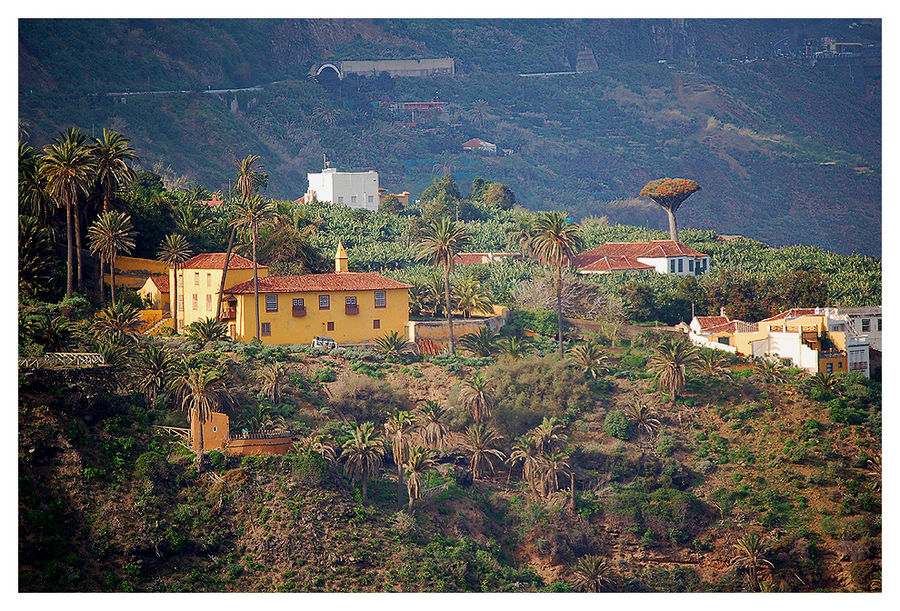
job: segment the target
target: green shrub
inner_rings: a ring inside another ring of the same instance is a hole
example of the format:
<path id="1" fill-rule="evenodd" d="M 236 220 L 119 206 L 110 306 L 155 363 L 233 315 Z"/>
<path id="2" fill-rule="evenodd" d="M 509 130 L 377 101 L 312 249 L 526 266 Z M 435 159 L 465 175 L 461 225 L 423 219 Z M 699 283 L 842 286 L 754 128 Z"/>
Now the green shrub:
<path id="1" fill-rule="evenodd" d="M 207 453 L 210 465 L 213 469 L 218 469 L 224 465 L 226 456 L 221 452 L 217 450 L 212 450 Z"/>
<path id="2" fill-rule="evenodd" d="M 665 431 L 658 436 L 655 444 L 656 450 L 662 457 L 669 457 L 680 447 L 680 443 L 670 434 Z"/>
<path id="3" fill-rule="evenodd" d="M 502 359 L 487 369 L 484 376 L 493 384 L 492 394 L 496 403 L 492 413 L 492 424 L 508 439 L 514 439 L 540 423 L 545 416 L 563 417 L 569 409 L 581 411 L 592 406 L 593 400 L 584 376 L 554 356 L 542 357 L 535 355 L 520 359 Z"/>
<path id="4" fill-rule="evenodd" d="M 319 382 L 334 382 L 336 379 L 335 371 L 331 367 L 325 366 L 316 369 L 312 378 Z"/>
<path id="5" fill-rule="evenodd" d="M 405 389 L 395 389 L 386 382 L 354 373 L 343 378 L 335 384 L 331 390 L 330 404 L 339 414 L 353 419 L 357 422 L 372 421 L 380 424 L 394 411 L 400 409 L 409 411 L 413 408 Z"/>
<path id="6" fill-rule="evenodd" d="M 867 421 L 868 413 L 866 410 L 850 406 L 844 399 L 837 398 L 827 402 L 826 407 L 830 410 L 829 414 L 832 421 L 844 424 L 857 425 Z"/>
<path id="7" fill-rule="evenodd" d="M 557 317 L 555 312 L 544 310 L 522 308 L 524 309 L 512 310 L 509 322 L 507 326 L 511 331 L 521 331 L 525 329 L 531 330 L 546 336 L 553 336 L 557 335 L 558 331 Z"/>
<path id="8" fill-rule="evenodd" d="M 631 437 L 630 424 L 623 410 L 616 410 L 607 414 L 604 423 L 604 431 L 609 435 L 618 439 L 627 440 Z"/>

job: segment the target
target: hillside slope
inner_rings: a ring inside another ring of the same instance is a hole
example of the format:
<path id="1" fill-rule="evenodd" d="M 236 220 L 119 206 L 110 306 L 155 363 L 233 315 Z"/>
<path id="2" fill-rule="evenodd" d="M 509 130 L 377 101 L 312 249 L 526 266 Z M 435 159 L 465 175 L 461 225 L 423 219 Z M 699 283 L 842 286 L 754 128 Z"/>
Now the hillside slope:
<path id="1" fill-rule="evenodd" d="M 73 124 L 95 134 L 104 125 L 131 136 L 147 168 L 158 162 L 210 188 L 227 190 L 236 160 L 250 153 L 261 155 L 271 175 L 268 194 L 294 200 L 306 190 L 306 172 L 320 170 L 323 154 L 341 170 L 377 169 L 384 187 L 420 194 L 435 176 L 450 170 L 461 185 L 480 175 L 509 184 L 520 203 L 533 208 L 563 207 L 577 216 L 608 215 L 612 220 L 663 228 L 665 220 L 658 210 L 635 199 L 647 180 L 664 175 L 693 177 L 705 187 L 681 209 L 681 222 L 726 233 L 740 233 L 774 245 L 811 244 L 842 253 L 881 254 L 881 75 L 794 59 L 772 59 L 776 43 L 796 51 L 807 37 L 828 35 L 880 43 L 880 24 L 850 28 L 851 21 L 574 20 L 493 20 L 53 21 L 23 20 L 20 25 L 20 114 L 35 145 L 46 143 L 58 130 Z M 446 56 L 457 59 L 456 77 L 349 79 L 332 91 L 305 76 L 311 65 L 325 59 Z M 445 119 L 389 110 L 383 104 L 434 98 L 449 103 Z M 581 48 L 591 49 L 599 66 L 596 72 L 546 78 L 520 78 L 518 72 L 569 71 Z M 489 157 L 460 151 L 460 143 L 479 136 L 513 152 L 509 156 Z M 189 89 L 196 92 L 115 98 L 105 92 L 152 90 Z M 257 86 L 260 90 L 202 95 L 201 89 Z M 99 39 L 108 44 L 87 48 L 79 41 Z M 764 60 L 742 64 L 748 54 Z"/>

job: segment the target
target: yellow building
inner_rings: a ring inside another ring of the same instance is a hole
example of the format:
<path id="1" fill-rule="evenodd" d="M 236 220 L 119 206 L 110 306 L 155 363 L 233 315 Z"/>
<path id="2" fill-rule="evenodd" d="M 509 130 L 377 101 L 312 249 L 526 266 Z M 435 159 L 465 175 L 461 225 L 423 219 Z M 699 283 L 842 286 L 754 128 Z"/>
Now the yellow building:
<path id="1" fill-rule="evenodd" d="M 328 337 L 340 344 L 366 342 L 392 331 L 404 333 L 408 321 L 409 303 L 408 291 L 411 286 L 374 273 L 360 273 L 348 271 L 347 255 L 340 243 L 335 257 L 335 273 L 283 276 L 268 276 L 259 280 L 259 301 L 260 340 L 266 344 L 300 344 L 312 342 L 315 337 Z M 223 316 L 228 322 L 228 334 L 239 341 L 250 341 L 256 337 L 256 314 L 253 278 L 226 289 L 227 307 Z"/>
<path id="2" fill-rule="evenodd" d="M 170 310 L 170 306 L 169 279 L 167 275 L 151 275 L 145 282 L 141 288 L 137 291 L 143 301 L 150 309 L 159 310 Z"/>
<path id="3" fill-rule="evenodd" d="M 187 326 L 199 320 L 216 317 L 215 311 L 226 257 L 226 253 L 205 253 L 194 256 L 178 268 L 177 298 L 178 304 L 177 329 L 180 333 Z M 226 288 L 253 278 L 253 262 L 232 252 L 225 284 Z M 268 276 L 268 266 L 258 265 L 258 274 L 261 279 Z M 169 268 L 169 287 L 175 282 L 175 269 Z M 174 317 L 175 304 L 169 304 Z M 223 313 L 227 308 L 223 299 Z"/>
<path id="4" fill-rule="evenodd" d="M 148 276 L 153 275 L 166 275 L 167 267 L 165 263 L 152 259 L 123 256 L 117 256 L 115 262 L 115 278 L 117 287 L 123 286 L 131 289 L 138 290 L 144 285 Z M 104 272 L 104 281 L 107 286 L 111 284 L 111 276 L 108 271 Z M 107 271 L 107 266 L 103 267 Z"/>

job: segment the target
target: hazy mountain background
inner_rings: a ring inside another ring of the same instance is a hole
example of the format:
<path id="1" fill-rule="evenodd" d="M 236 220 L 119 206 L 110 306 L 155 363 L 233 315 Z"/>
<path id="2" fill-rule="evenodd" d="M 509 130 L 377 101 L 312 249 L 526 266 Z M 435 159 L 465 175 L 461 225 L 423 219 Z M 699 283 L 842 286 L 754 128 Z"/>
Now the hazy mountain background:
<path id="1" fill-rule="evenodd" d="M 307 190 L 306 172 L 321 170 L 323 152 L 339 170 L 378 170 L 384 187 L 417 195 L 448 168 L 464 193 L 476 175 L 509 184 L 521 204 L 531 208 L 564 208 L 577 217 L 607 215 L 611 221 L 665 228 L 665 216 L 653 205 L 637 199 L 638 190 L 651 178 L 683 175 L 704 185 L 679 211 L 680 224 L 749 236 L 776 245 L 811 244 L 841 253 L 881 254 L 881 143 L 880 20 L 204 20 L 19 20 L 19 116 L 33 145 L 42 146 L 59 131 L 74 124 L 90 134 L 109 126 L 130 136 L 146 170 L 155 167 L 171 182 L 194 182 L 227 192 L 238 158 L 259 153 L 271 175 L 267 195 L 295 200 Z M 310 78 L 310 68 L 325 60 L 443 57 L 455 57 L 458 74 L 451 77 L 346 79 L 340 84 Z M 825 37 L 864 44 L 866 58 L 813 61 L 803 53 L 820 50 Z M 389 103 L 433 99 L 449 103 L 447 116 L 417 116 L 389 109 Z M 574 71 L 578 52 L 592 52 L 598 70 L 569 76 L 522 78 L 518 73 Z M 462 153 L 460 143 L 477 136 L 513 151 L 508 157 Z M 188 92 L 123 97 L 108 93 L 183 89 Z M 260 89 L 204 94 L 203 90 L 256 87 Z"/>

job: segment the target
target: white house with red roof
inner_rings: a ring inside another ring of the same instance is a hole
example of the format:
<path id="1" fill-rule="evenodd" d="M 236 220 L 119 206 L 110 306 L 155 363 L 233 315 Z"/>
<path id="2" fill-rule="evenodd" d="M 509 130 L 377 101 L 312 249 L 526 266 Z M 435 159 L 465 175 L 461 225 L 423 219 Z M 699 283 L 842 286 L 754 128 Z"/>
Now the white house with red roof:
<path id="1" fill-rule="evenodd" d="M 621 272 L 641 272 L 654 270 L 658 273 L 684 276 L 699 275 L 708 270 L 710 257 L 682 243 L 671 240 L 655 240 L 648 242 L 609 242 L 579 254 L 574 259 L 574 264 L 580 273 L 585 274 L 595 273 L 599 274 Z"/>
<path id="2" fill-rule="evenodd" d="M 497 149 L 497 145 L 479 138 L 473 138 L 461 145 L 464 151 L 478 151 L 496 153 Z"/>

